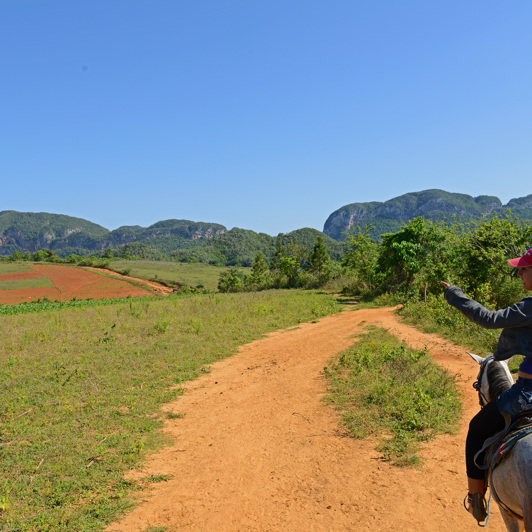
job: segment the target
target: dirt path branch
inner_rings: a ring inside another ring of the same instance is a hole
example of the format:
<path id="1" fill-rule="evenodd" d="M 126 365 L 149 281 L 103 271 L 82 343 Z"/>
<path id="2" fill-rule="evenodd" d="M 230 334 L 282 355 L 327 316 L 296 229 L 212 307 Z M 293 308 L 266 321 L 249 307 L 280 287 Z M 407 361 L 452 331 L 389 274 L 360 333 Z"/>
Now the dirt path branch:
<path id="1" fill-rule="evenodd" d="M 167 527 L 167 531 L 190 530 L 210 532 L 245 531 L 434 531 L 456 532 L 478 530 L 476 523 L 460 506 L 465 493 L 465 474 L 463 451 L 467 421 L 476 410 L 477 400 L 471 388 L 477 369 L 463 350 L 433 335 L 424 334 L 400 322 L 390 309 L 370 309 L 344 312 L 298 328 L 277 332 L 262 340 L 243 346 L 239 354 L 214 365 L 211 373 L 189 384 L 186 394 L 166 408 L 185 417 L 168 421 L 165 430 L 174 437 L 175 444 L 152 457 L 145 470 L 131 473 L 135 479 L 161 474 L 171 476 L 169 481 L 156 484 L 141 504 L 119 522 L 109 527 L 108 532 L 144 531 L 150 527 Z M 353 440 L 341 434 L 335 412 L 322 401 L 327 386 L 321 370 L 332 357 L 352 345 L 354 336 L 370 324 L 385 328 L 415 348 L 425 348 L 442 365 L 458 375 L 465 402 L 465 415 L 458 435 L 441 437 L 426 445 L 422 453 L 426 464 L 419 470 L 397 468 L 381 461 L 372 441 Z M 502 530 L 502 521 L 497 512 L 493 511 L 489 530 Z"/>

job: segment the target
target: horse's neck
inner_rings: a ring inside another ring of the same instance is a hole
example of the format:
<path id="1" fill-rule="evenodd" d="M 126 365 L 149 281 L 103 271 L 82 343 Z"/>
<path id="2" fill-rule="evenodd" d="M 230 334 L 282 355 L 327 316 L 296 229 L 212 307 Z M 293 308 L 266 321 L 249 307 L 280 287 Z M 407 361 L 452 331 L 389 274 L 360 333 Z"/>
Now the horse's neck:
<path id="1" fill-rule="evenodd" d="M 497 397 L 502 393 L 511 387 L 513 383 L 513 379 L 506 364 L 498 361 L 492 361 L 487 368 L 487 376 L 489 387 L 489 396 L 493 399 Z"/>

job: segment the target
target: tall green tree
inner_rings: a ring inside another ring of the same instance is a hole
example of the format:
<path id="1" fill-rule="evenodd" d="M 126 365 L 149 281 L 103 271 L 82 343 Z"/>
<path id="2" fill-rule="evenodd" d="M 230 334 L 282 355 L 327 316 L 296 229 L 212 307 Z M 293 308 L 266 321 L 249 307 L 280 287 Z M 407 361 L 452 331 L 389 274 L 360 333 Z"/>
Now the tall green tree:
<path id="1" fill-rule="evenodd" d="M 445 242 L 450 238 L 451 232 L 446 226 L 419 217 L 409 221 L 399 232 L 383 235 L 377 262 L 377 271 L 380 275 L 381 288 L 385 291 L 396 291 L 413 296 L 421 291 L 437 293 L 441 292 L 439 281 L 448 277 L 451 249 L 445 246 Z"/>
<path id="2" fill-rule="evenodd" d="M 458 242 L 454 274 L 457 282 L 467 291 L 470 296 L 499 308 L 508 306 L 514 302 L 522 296 L 521 282 L 515 279 L 515 271 L 507 264 L 507 259 L 522 255 L 530 246 L 532 239 L 532 226 L 523 224 L 516 218 L 509 214 L 503 218 L 496 216 L 466 225 Z"/>
<path id="3" fill-rule="evenodd" d="M 300 261 L 296 257 L 292 256 L 284 256 L 280 258 L 280 270 L 281 274 L 287 278 L 287 288 L 295 288 L 300 286 L 302 270 Z"/>
<path id="4" fill-rule="evenodd" d="M 281 267 L 281 258 L 286 256 L 287 252 L 283 244 L 283 235 L 281 232 L 276 239 L 275 251 L 272 257 L 270 265 L 270 269 L 275 272 L 276 271 L 280 271 Z"/>
<path id="5" fill-rule="evenodd" d="M 252 266 L 250 280 L 253 284 L 258 285 L 263 284 L 266 280 L 269 274 L 269 269 L 263 254 L 260 250 L 254 260 Z"/>
<path id="6" fill-rule="evenodd" d="M 300 266 L 306 265 L 309 251 L 307 247 L 299 242 L 295 240 L 289 240 L 285 246 L 286 251 L 286 255 L 293 257 L 299 262 Z"/>
<path id="7" fill-rule="evenodd" d="M 375 274 L 377 266 L 377 261 L 379 249 L 379 245 L 371 239 L 370 234 L 374 227 L 366 225 L 364 228 L 357 227 L 354 233 L 347 233 L 348 242 L 346 251 L 342 259 L 342 265 L 355 274 L 356 280 L 364 283 L 373 285 L 375 280 Z"/>
<path id="8" fill-rule="evenodd" d="M 323 237 L 318 236 L 315 244 L 309 256 L 307 269 L 311 273 L 317 276 L 320 283 L 326 282 L 329 279 L 331 271 L 331 260 L 329 255 L 323 242 Z"/>

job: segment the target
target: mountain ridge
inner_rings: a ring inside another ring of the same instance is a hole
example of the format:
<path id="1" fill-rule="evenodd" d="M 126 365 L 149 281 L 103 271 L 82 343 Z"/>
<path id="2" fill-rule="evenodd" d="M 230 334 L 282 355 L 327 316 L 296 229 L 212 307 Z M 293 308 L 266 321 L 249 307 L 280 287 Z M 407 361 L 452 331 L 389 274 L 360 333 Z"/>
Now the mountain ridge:
<path id="1" fill-rule="evenodd" d="M 248 265 L 259 249 L 268 257 L 274 252 L 276 237 L 246 229 L 234 228 L 230 230 L 218 223 L 174 219 L 162 220 L 147 227 L 136 225 L 124 226 L 111 230 L 87 220 L 60 214 L 20 212 L 9 210 L 0 212 L 0 256 L 11 255 L 15 252 L 33 252 L 43 249 L 52 249 L 58 256 L 65 257 L 71 254 L 86 255 L 102 253 L 107 248 L 117 250 L 128 246 L 145 251 L 153 256 L 168 257 L 178 260 Z M 497 196 L 481 195 L 474 197 L 464 194 L 447 192 L 439 189 L 431 189 L 423 191 L 407 193 L 383 202 L 351 203 L 336 210 L 327 218 L 322 231 L 312 228 L 302 228 L 280 236 L 284 246 L 289 242 L 296 242 L 310 250 L 317 236 L 323 236 L 328 252 L 337 258 L 341 253 L 341 242 L 347 239 L 346 233 L 355 226 L 372 226 L 370 235 L 377 239 L 382 233 L 395 232 L 411 219 L 421 215 L 434 221 L 459 222 L 470 222 L 485 216 L 505 213 L 508 208 L 523 221 L 532 221 L 532 195 L 511 199 L 505 206 Z"/>
<path id="2" fill-rule="evenodd" d="M 353 227 L 360 226 L 374 226 L 370 232 L 371 236 L 377 237 L 385 233 L 398 231 L 404 223 L 413 218 L 420 216 L 436 221 L 446 221 L 469 222 L 484 216 L 496 214 L 504 214 L 508 208 L 518 217 L 524 219 L 532 219 L 532 195 L 511 199 L 505 206 L 497 196 L 482 195 L 475 197 L 465 194 L 448 192 L 438 189 L 429 189 L 424 191 L 407 193 L 383 202 L 351 203 L 336 210 L 328 217 L 324 225 L 323 232 L 335 240 L 346 240 L 345 233 Z"/>
<path id="3" fill-rule="evenodd" d="M 137 225 L 131 226 L 122 226 L 112 231 L 87 220 L 60 214 L 44 213 L 32 213 L 12 211 L 0 211 L 0 255 L 9 255 L 15 251 L 26 252 L 34 252 L 44 248 L 51 249 L 61 255 L 72 253 L 87 254 L 87 252 L 102 251 L 107 248 L 116 248 L 134 242 L 156 241 L 163 239 L 170 240 L 169 247 L 173 249 L 184 248 L 203 238 L 210 238 L 216 234 L 228 231 L 222 224 L 198 222 L 187 220 L 165 220 L 157 222 L 146 228 Z"/>

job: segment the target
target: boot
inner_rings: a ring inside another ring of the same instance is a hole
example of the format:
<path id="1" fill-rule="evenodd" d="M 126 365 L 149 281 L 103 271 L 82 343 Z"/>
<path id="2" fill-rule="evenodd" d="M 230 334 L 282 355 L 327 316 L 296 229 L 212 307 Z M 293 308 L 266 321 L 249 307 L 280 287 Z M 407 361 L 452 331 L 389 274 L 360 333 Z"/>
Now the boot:
<path id="1" fill-rule="evenodd" d="M 487 517 L 486 503 L 485 499 L 484 494 L 480 493 L 468 493 L 466 498 L 469 506 L 465 508 L 474 516 L 478 523 L 485 521 Z"/>

